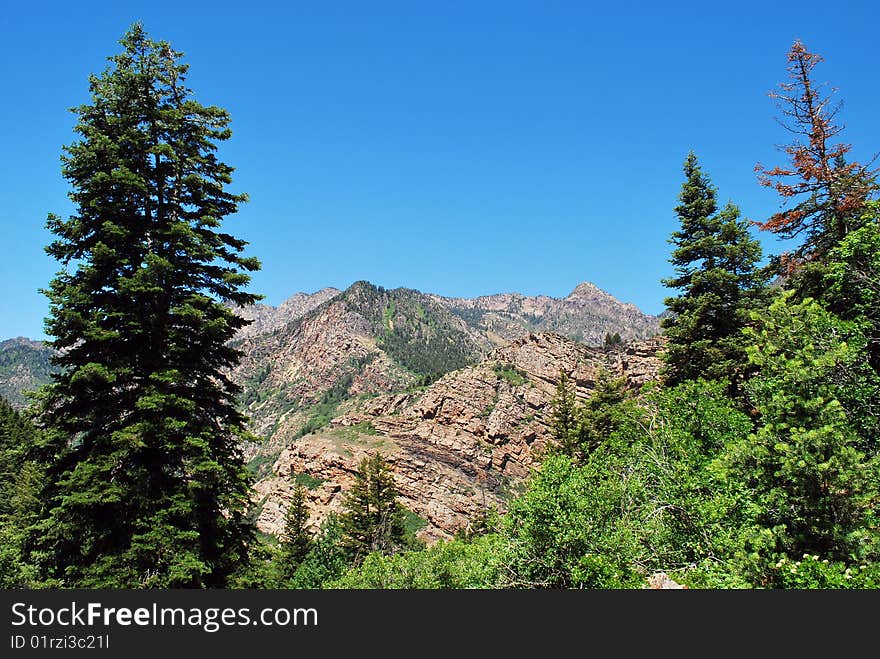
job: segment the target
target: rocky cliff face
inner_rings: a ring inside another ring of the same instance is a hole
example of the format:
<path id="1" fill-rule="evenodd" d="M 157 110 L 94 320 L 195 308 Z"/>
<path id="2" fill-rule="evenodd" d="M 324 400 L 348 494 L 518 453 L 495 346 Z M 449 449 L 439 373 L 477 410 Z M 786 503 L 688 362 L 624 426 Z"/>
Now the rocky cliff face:
<path id="1" fill-rule="evenodd" d="M 255 322 L 240 333 L 235 342 L 246 355 L 233 376 L 244 388 L 242 400 L 253 421 L 254 431 L 270 438 L 290 420 L 299 424 L 299 430 L 323 422 L 340 402 L 350 397 L 392 392 L 430 382 L 452 370 L 481 361 L 493 349 L 537 331 L 553 331 L 574 340 L 600 346 L 608 333 L 619 333 L 625 341 L 657 335 L 659 328 L 657 318 L 641 313 L 634 305 L 622 303 L 590 283 L 581 284 L 564 299 L 503 294 L 471 299 L 445 298 L 408 289 L 387 290 L 359 281 L 344 292 L 326 288 L 312 295 L 297 294 L 275 309 L 258 304 L 238 311 Z"/>
<path id="2" fill-rule="evenodd" d="M 498 345 L 517 339 L 531 332 L 555 332 L 577 341 L 601 346 L 607 333 L 618 333 L 626 341 L 645 339 L 659 334 L 659 321 L 657 317 L 645 314 L 632 304 L 624 303 L 590 283 L 581 283 L 567 297 L 560 299 L 544 296 L 525 296 L 515 293 L 500 294 L 469 299 L 432 296 L 436 300 L 464 319 L 467 323 Z"/>
<path id="3" fill-rule="evenodd" d="M 285 419 L 295 419 L 303 425 L 324 415 L 341 402 L 353 396 L 368 395 L 400 390 L 432 380 L 449 371 L 479 361 L 489 348 L 463 321 L 424 294 L 406 289 L 388 291 L 364 282 L 358 282 L 344 292 L 332 297 L 290 322 L 277 326 L 272 331 L 236 340 L 245 357 L 232 375 L 244 387 L 243 400 L 257 433 L 266 437 L 273 435 Z M 273 321 L 263 323 L 270 327 L 277 324 Z"/>
<path id="4" fill-rule="evenodd" d="M 580 398 L 586 398 L 593 389 L 600 368 L 625 377 L 634 388 L 657 376 L 659 340 L 642 342 L 617 351 L 588 347 L 555 334 L 530 334 L 492 352 L 482 363 L 449 373 L 422 391 L 374 396 L 347 404 L 325 429 L 273 447 L 281 451 L 267 475 L 257 483 L 255 501 L 259 508 L 257 526 L 266 533 L 280 533 L 290 495 L 296 482 L 307 483 L 314 522 L 319 522 L 331 511 L 340 511 L 345 493 L 353 482 L 358 462 L 366 455 L 379 451 L 391 462 L 404 505 L 427 522 L 420 535 L 428 541 L 451 535 L 493 507 L 503 510 L 509 497 L 518 491 L 550 441 L 550 404 L 561 368 L 570 373 Z M 293 435 L 282 420 L 277 436 Z"/>

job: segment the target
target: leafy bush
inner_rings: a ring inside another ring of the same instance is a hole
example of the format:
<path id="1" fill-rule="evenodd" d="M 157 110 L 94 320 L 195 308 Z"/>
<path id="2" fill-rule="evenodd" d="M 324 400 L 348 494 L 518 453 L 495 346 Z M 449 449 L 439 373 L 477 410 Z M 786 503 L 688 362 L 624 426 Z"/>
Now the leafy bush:
<path id="1" fill-rule="evenodd" d="M 505 560 L 506 540 L 495 533 L 467 540 L 459 539 L 440 543 L 420 551 L 409 551 L 389 556 L 376 552 L 369 554 L 358 568 L 349 570 L 339 579 L 330 585 L 334 588 L 365 589 L 436 589 L 493 588 L 498 584 Z"/>
<path id="2" fill-rule="evenodd" d="M 827 559 L 820 559 L 819 555 L 804 554 L 801 560 L 794 561 L 785 556 L 780 557 L 771 570 L 769 585 L 775 588 L 799 589 L 880 589 L 880 567 L 876 564 L 848 565 L 842 562 L 831 562 Z"/>

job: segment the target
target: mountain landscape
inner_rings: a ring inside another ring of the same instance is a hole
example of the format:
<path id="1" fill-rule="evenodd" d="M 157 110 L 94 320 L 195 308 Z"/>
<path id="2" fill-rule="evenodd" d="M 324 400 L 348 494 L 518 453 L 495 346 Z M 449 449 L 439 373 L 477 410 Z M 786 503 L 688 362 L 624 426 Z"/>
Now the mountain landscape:
<path id="1" fill-rule="evenodd" d="M 245 388 L 243 399 L 258 435 L 270 436 L 279 418 L 312 406 L 330 405 L 349 395 L 368 395 L 426 385 L 450 371 L 480 362 L 495 348 L 535 332 L 556 332 L 572 340 L 600 346 L 606 334 L 615 333 L 628 340 L 648 338 L 659 333 L 659 320 L 615 299 L 590 284 L 581 284 L 565 299 L 504 294 L 471 299 L 454 299 L 403 288 L 388 290 L 358 281 L 343 293 L 328 288 L 311 295 L 299 293 L 276 309 L 260 305 L 239 310 L 243 316 L 257 320 L 236 338 L 236 346 L 246 354 L 233 376 Z"/>
<path id="2" fill-rule="evenodd" d="M 231 376 L 242 388 L 240 401 L 250 418 L 255 440 L 244 444 L 245 457 L 257 479 L 254 515 L 259 530 L 274 535 L 281 533 L 289 497 L 295 483 L 306 483 L 316 524 L 339 508 L 363 456 L 379 450 L 391 463 L 405 504 L 423 539 L 448 537 L 490 507 L 503 510 L 507 499 L 524 480 L 549 440 L 549 405 L 561 369 L 572 375 L 579 398 L 587 398 L 600 367 L 626 377 L 633 387 L 656 376 L 658 340 L 640 341 L 659 334 L 658 320 L 584 282 L 563 299 L 509 293 L 469 299 L 444 297 L 404 288 L 388 290 L 360 280 L 344 291 L 327 287 L 314 293 L 297 293 L 276 307 L 260 304 L 235 309 L 252 323 L 238 333 L 232 343 L 244 354 Z M 0 344 L 0 392 L 18 408 L 27 404 L 24 392 L 49 381 L 51 349 L 40 342 L 16 338 Z M 618 333 L 625 344 L 611 349 L 601 346 L 606 335 Z"/>
<path id="3" fill-rule="evenodd" d="M 326 425 L 300 437 L 302 418 L 294 414 L 284 418 L 269 441 L 248 447 L 251 464 L 263 464 L 256 487 L 256 523 L 260 531 L 278 535 L 284 530 L 285 513 L 296 483 L 306 484 L 313 519 L 318 524 L 331 512 L 339 512 L 356 475 L 358 464 L 368 454 L 379 452 L 391 463 L 404 506 L 415 515 L 419 536 L 430 542 L 466 529 L 490 508 L 503 511 L 509 498 L 518 492 L 552 440 L 551 402 L 562 370 L 570 375 L 578 399 L 585 400 L 594 389 L 600 370 L 625 379 L 632 390 L 657 377 L 661 339 L 638 342 L 620 350 L 585 346 L 555 333 L 529 334 L 495 350 L 477 364 L 449 372 L 428 387 L 404 392 L 355 397 L 340 405 Z"/>
<path id="4" fill-rule="evenodd" d="M 850 145 L 827 142 L 840 132 L 832 88 L 812 76 L 822 58 L 796 39 L 786 56 L 788 79 L 773 93 L 793 142 L 778 146 L 789 162 L 747 165 L 783 202 L 771 216 L 751 219 L 715 185 L 693 150 L 684 157 L 675 226 L 663 244 L 627 244 L 671 214 L 647 205 L 645 184 L 664 177 L 627 168 L 623 196 L 606 175 L 569 197 L 565 177 L 512 212 L 516 182 L 503 170 L 504 186 L 486 188 L 478 176 L 470 190 L 505 200 L 502 206 L 446 205 L 441 195 L 420 200 L 432 216 L 410 212 L 423 186 L 375 189 L 389 215 L 381 221 L 359 193 L 320 212 L 327 222 L 295 226 L 282 214 L 252 213 L 281 250 L 262 250 L 223 226 L 249 196 L 231 187 L 234 166 L 219 160 L 219 143 L 231 138 L 231 115 L 221 107 L 202 105 L 184 83 L 189 66 L 168 42 L 154 40 L 135 22 L 102 73 L 89 76 L 89 102 L 76 108 L 75 141 L 63 148 L 62 174 L 70 185 L 71 215 L 47 214 L 48 252 L 60 269 L 38 288 L 51 302 L 45 323 L 56 339 L 51 345 L 21 337 L 0 342 L 0 587 L 54 589 L 430 589 L 813 588 L 880 589 L 880 170 L 849 157 Z M 667 260 L 663 318 L 649 315 L 585 281 L 561 297 L 506 292 L 467 299 L 358 281 L 347 287 L 296 293 L 277 306 L 261 304 L 251 276 L 278 254 L 288 262 L 273 276 L 330 268 L 407 281 L 416 263 L 423 280 L 447 281 L 451 263 L 477 287 L 517 270 L 549 283 L 578 264 L 629 258 L 631 280 L 658 275 L 651 260 Z M 756 230 L 771 232 L 791 251 L 765 254 Z M 327 167 L 338 193 L 354 190 L 346 168 Z M 368 634 L 399 618 L 376 606 Z M 288 203 L 291 188 L 265 186 L 258 193 Z M 9 335 L 28 319 L 7 317 Z M 390 154 L 370 149 L 371 167 Z"/>
<path id="5" fill-rule="evenodd" d="M 623 340 L 639 340 L 654 335 L 659 331 L 658 318 L 643 313 L 635 305 L 623 303 L 591 283 L 580 283 L 566 298 L 559 299 L 547 296 L 525 296 L 513 293 L 484 296 L 472 299 L 431 297 L 467 322 L 469 326 L 479 331 L 496 346 L 519 338 L 529 332 L 556 332 L 573 340 L 592 345 L 600 345 L 607 334 L 619 333 Z"/>

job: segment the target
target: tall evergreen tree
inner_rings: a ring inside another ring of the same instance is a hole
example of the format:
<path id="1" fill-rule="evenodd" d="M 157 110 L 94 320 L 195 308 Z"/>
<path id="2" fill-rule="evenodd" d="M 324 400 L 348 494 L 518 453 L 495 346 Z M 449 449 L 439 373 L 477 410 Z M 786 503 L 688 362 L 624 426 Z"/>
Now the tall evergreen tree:
<path id="1" fill-rule="evenodd" d="M 599 447 L 619 426 L 625 409 L 622 405 L 627 399 L 627 393 L 626 389 L 627 381 L 625 377 L 613 378 L 609 372 L 603 368 L 598 372 L 594 391 L 584 404 L 580 412 L 578 425 L 576 433 L 581 459 Z"/>
<path id="2" fill-rule="evenodd" d="M 865 338 L 856 322 L 840 320 L 812 299 L 796 302 L 793 291 L 784 291 L 761 315 L 761 325 L 748 328 L 750 358 L 761 371 L 748 384 L 752 400 L 760 415 L 761 425 L 753 434 L 727 446 L 721 463 L 727 466 L 726 477 L 744 482 L 757 504 L 758 544 L 772 551 L 782 551 L 796 561 L 806 552 L 840 560 L 876 560 L 879 549 L 876 525 L 880 499 L 877 476 L 880 472 L 875 437 L 859 438 L 860 417 L 863 413 L 862 392 L 869 387 L 876 397 L 876 381 L 864 359 Z"/>
<path id="3" fill-rule="evenodd" d="M 314 535 L 309 528 L 309 522 L 310 516 L 307 505 L 305 487 L 298 483 L 294 489 L 285 517 L 285 527 L 281 540 L 281 554 L 280 558 L 282 576 L 288 580 L 293 578 L 298 568 L 311 550 L 314 543 Z"/>
<path id="4" fill-rule="evenodd" d="M 663 280 L 664 286 L 681 291 L 680 295 L 666 299 L 665 303 L 672 315 L 661 323 L 669 340 L 665 358 L 665 379 L 669 385 L 699 378 L 737 380 L 742 377 L 744 366 L 747 362 L 741 329 L 749 322 L 749 314 L 760 298 L 766 280 L 756 266 L 761 257 L 760 244 L 749 236 L 746 220 L 741 219 L 739 209 L 730 202 L 719 211 L 716 199 L 716 189 L 701 169 L 696 156 L 691 151 L 684 164 L 685 181 L 680 194 L 680 203 L 675 209 L 681 224 L 680 229 L 672 233 L 670 241 L 675 246 L 670 261 L 675 267 L 675 277 Z"/>
<path id="5" fill-rule="evenodd" d="M 807 261 L 822 257 L 851 231 L 861 226 L 866 203 L 878 190 L 876 171 L 855 161 L 847 162 L 846 157 L 852 148 L 850 144 L 832 142 L 844 129 L 834 121 L 841 104 L 832 103 L 833 90 L 829 93 L 814 78 L 814 69 L 824 59 L 808 49 L 797 39 L 788 52 L 788 81 L 780 84 L 779 89 L 769 94 L 777 101 L 782 116 L 780 123 L 795 137 L 791 143 L 781 147 L 790 160 L 790 166 L 767 168 L 759 163 L 756 167 L 761 185 L 775 189 L 784 201 L 795 201 L 793 205 L 776 213 L 758 226 L 787 238 L 802 237 L 802 243 L 786 261 L 789 266 L 783 269 L 788 272 Z"/>
<path id="6" fill-rule="evenodd" d="M 47 225 L 56 238 L 46 250 L 64 266 L 46 291 L 52 307 L 46 323 L 60 372 L 44 392 L 39 420 L 46 430 L 40 453 L 48 471 L 42 494 L 44 516 L 31 530 L 31 547 L 48 577 L 67 587 L 220 587 L 245 558 L 252 531 L 243 514 L 248 500 L 248 478 L 238 446 L 246 420 L 234 407 L 238 388 L 226 375 L 241 355 L 227 343 L 246 322 L 231 311 L 231 304 L 247 305 L 259 298 L 243 290 L 259 261 L 241 256 L 246 243 L 221 230 L 221 224 L 247 197 L 227 191 L 233 169 L 217 159 L 217 144 L 231 136 L 227 111 L 198 103 L 184 83 L 188 67 L 166 41 L 152 41 L 138 23 L 121 38 L 122 50 L 102 74 L 89 76 L 90 102 L 76 108 L 78 140 L 64 149 L 63 175 L 71 183 L 75 213 L 66 220 L 50 214 Z"/>
<path id="7" fill-rule="evenodd" d="M 345 512 L 340 520 L 344 534 L 344 545 L 353 559 L 358 562 L 372 551 L 390 553 L 404 547 L 406 543 L 405 512 L 398 500 L 398 491 L 388 464 L 378 452 L 372 457 L 366 457 L 360 463 L 354 484 L 345 502 Z"/>
<path id="8" fill-rule="evenodd" d="M 561 450 L 568 455 L 572 455 L 577 447 L 577 431 L 579 411 L 574 385 L 570 376 L 561 368 L 555 395 L 551 402 L 552 434 L 559 444 Z"/>

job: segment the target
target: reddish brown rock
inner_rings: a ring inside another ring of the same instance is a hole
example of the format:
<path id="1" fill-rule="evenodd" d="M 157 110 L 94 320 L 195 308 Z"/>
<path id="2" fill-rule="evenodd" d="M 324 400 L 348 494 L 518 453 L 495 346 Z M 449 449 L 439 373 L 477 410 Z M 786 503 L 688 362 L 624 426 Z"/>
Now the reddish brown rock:
<path id="1" fill-rule="evenodd" d="M 421 393 L 382 395 L 351 407 L 318 433 L 299 438 L 284 449 L 272 467 L 272 475 L 258 482 L 256 499 L 263 504 L 257 526 L 266 533 L 280 533 L 295 474 L 308 474 L 311 483 L 310 500 L 316 524 L 330 512 L 340 510 L 361 458 L 378 450 L 390 463 L 405 506 L 425 519 L 428 525 L 419 534 L 428 541 L 449 536 L 492 507 L 504 511 L 508 497 L 520 489 L 552 439 L 549 431 L 551 406 L 560 370 L 568 372 L 576 384 L 578 398 L 585 399 L 593 390 L 600 368 L 625 377 L 634 388 L 656 377 L 659 367 L 657 353 L 662 344 L 658 341 L 641 343 L 617 352 L 583 346 L 556 334 L 531 334 L 493 352 L 484 363 L 449 373 Z"/>

